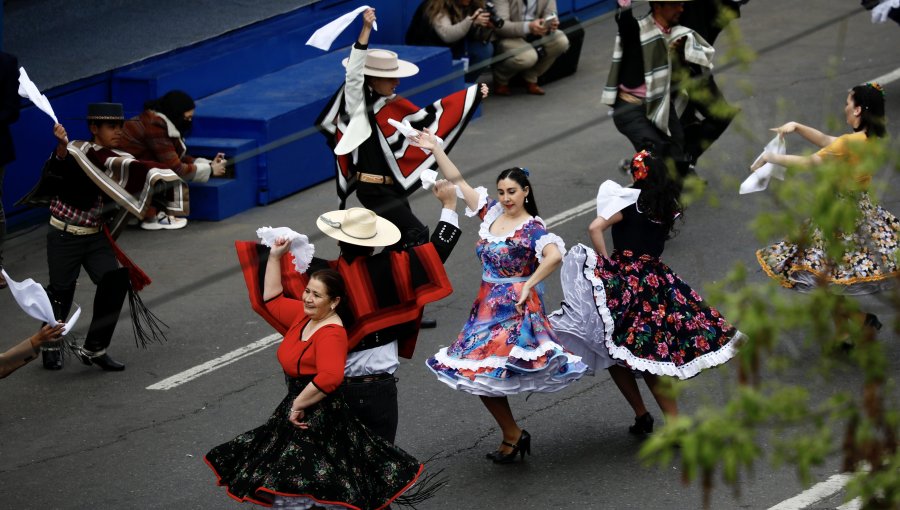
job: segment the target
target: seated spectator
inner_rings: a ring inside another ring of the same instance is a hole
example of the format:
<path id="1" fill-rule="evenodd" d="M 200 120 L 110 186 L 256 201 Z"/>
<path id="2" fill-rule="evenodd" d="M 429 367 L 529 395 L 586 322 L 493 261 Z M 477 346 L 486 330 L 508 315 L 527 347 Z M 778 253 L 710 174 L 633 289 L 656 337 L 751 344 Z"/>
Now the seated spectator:
<path id="1" fill-rule="evenodd" d="M 55 326 L 44 325 L 41 330 L 5 352 L 0 353 L 0 379 L 4 378 L 34 359 L 36 359 L 41 352 L 42 345 L 47 344 L 61 336 L 65 324 L 59 323 Z"/>
<path id="2" fill-rule="evenodd" d="M 490 60 L 493 54 L 493 47 L 491 43 L 490 15 L 484 8 L 484 0 L 425 0 L 418 8 L 407 32 L 406 43 L 411 45 L 442 46 L 449 47 L 454 59 L 468 59 L 467 70 L 482 62 Z M 483 69 L 479 68 L 465 74 L 465 82 L 474 83 Z"/>
<path id="3" fill-rule="evenodd" d="M 525 81 L 527 93 L 535 95 L 544 95 L 545 91 L 537 84 L 538 78 L 548 70 L 556 59 L 568 49 L 569 41 L 565 34 L 557 30 L 559 25 L 555 0 L 494 0 L 496 14 L 505 21 L 502 25 L 495 27 L 495 53 L 499 56 L 527 46 L 533 46 L 493 64 L 494 92 L 498 95 L 510 95 L 509 81 L 519 73 Z M 541 43 L 532 44 L 532 42 L 550 35 L 549 39 Z"/>
<path id="4" fill-rule="evenodd" d="M 187 93 L 174 89 L 160 98 L 146 102 L 142 113 L 125 124 L 120 141 L 120 149 L 133 155 L 136 159 L 154 161 L 159 163 L 165 168 L 171 169 L 185 181 L 198 182 L 207 182 L 211 176 L 219 177 L 225 175 L 225 156 L 219 153 L 213 161 L 203 158 L 194 158 L 188 155 L 184 139 L 190 132 L 195 109 L 194 101 Z M 187 223 L 186 219 L 173 217 L 151 206 L 148 216 L 140 226 L 146 230 L 175 229 L 184 227 Z"/>

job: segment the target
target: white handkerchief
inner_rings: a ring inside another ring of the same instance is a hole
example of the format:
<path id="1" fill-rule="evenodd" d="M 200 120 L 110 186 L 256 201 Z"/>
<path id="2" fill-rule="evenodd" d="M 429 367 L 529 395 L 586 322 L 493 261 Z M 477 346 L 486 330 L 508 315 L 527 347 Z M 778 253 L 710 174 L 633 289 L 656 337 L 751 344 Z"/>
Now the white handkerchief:
<path id="1" fill-rule="evenodd" d="M 625 208 L 637 202 L 640 192 L 638 189 L 624 187 L 613 181 L 607 180 L 599 187 L 596 201 L 597 207 L 597 215 L 608 220 L 611 216 Z"/>
<path id="2" fill-rule="evenodd" d="M 19 282 L 12 279 L 5 270 L 0 270 L 8 283 L 8 287 L 17 303 L 24 312 L 34 318 L 45 322 L 51 326 L 56 326 L 58 323 L 54 315 L 51 303 L 45 289 L 31 278 Z M 76 304 L 76 310 L 65 324 L 63 335 L 67 334 L 75 325 L 80 317 L 81 309 Z"/>
<path id="3" fill-rule="evenodd" d="M 873 23 L 882 23 L 887 21 L 890 11 L 895 8 L 900 8 L 900 0 L 881 0 L 880 4 L 872 9 L 871 19 Z"/>
<path id="4" fill-rule="evenodd" d="M 29 99 L 36 106 L 52 118 L 55 124 L 59 123 L 51 106 L 46 96 L 42 94 L 34 83 L 30 80 L 24 67 L 19 67 L 19 82 L 18 93 L 21 97 Z"/>
<path id="5" fill-rule="evenodd" d="M 294 263 L 296 271 L 301 274 L 306 272 L 313 257 L 315 248 L 306 235 L 300 234 L 287 227 L 261 227 L 255 232 L 265 246 L 271 247 L 277 238 L 282 237 L 289 239 L 291 243 L 290 251 L 294 257 Z"/>
<path id="6" fill-rule="evenodd" d="M 754 172 L 746 179 L 741 183 L 739 193 L 744 194 L 761 191 L 766 189 L 771 178 L 774 177 L 780 180 L 784 180 L 785 172 L 785 167 L 771 163 L 766 163 Z M 765 152 L 780 154 L 786 154 L 786 146 L 784 140 L 780 137 L 776 135 L 766 146 L 762 153 L 755 159 L 751 167 L 757 163 Z"/>
<path id="7" fill-rule="evenodd" d="M 367 4 L 343 15 L 315 31 L 305 44 L 315 47 L 324 51 L 328 51 L 336 38 L 349 26 L 360 13 L 370 8 Z M 373 29 L 377 31 L 377 22 L 373 24 Z"/>
<path id="8" fill-rule="evenodd" d="M 434 186 L 438 177 L 438 173 L 435 171 L 430 169 L 426 169 L 420 174 L 420 178 L 423 189 L 430 190 L 432 186 Z M 460 198 L 465 198 L 463 193 L 458 186 L 454 185 L 456 191 L 456 195 Z"/>
<path id="9" fill-rule="evenodd" d="M 427 154 L 431 154 L 431 151 L 422 147 L 421 147 L 411 140 L 411 137 L 417 136 L 420 133 L 409 124 L 408 120 L 404 120 L 403 123 L 389 117 L 388 123 L 393 126 L 410 141 L 411 145 L 418 147 Z M 441 137 L 435 136 L 437 143 L 443 147 L 444 141 Z"/>

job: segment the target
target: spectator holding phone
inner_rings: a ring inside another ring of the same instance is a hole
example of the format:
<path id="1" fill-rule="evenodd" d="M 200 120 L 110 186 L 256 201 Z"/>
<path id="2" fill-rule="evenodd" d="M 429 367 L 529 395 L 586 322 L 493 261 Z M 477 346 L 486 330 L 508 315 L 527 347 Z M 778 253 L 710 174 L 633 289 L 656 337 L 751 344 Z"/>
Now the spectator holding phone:
<path id="1" fill-rule="evenodd" d="M 495 0 L 485 2 L 486 9 L 497 16 L 491 16 L 491 26 L 496 29 L 495 54 L 501 58 L 507 54 L 511 56 L 493 65 L 494 83 L 494 94 L 499 95 L 510 95 L 509 81 L 519 73 L 524 80 L 527 92 L 533 95 L 544 95 L 545 91 L 537 84 L 538 78 L 550 68 L 556 59 L 568 49 L 569 41 L 565 34 L 558 30 L 559 24 L 557 13 L 556 0 Z M 527 46 L 531 47 L 521 52 L 516 51 Z M 502 22 L 498 23 L 498 17 Z"/>
<path id="2" fill-rule="evenodd" d="M 174 89 L 157 99 L 147 101 L 144 105 L 144 111 L 124 124 L 119 148 L 129 153 L 139 160 L 156 161 L 164 167 L 172 170 L 185 181 L 194 182 L 207 182 L 211 176 L 220 177 L 225 175 L 226 158 L 221 152 L 212 160 L 188 155 L 184 138 L 190 134 L 195 110 L 195 102 L 187 93 Z M 187 225 L 186 219 L 167 216 L 165 212 L 153 208 L 140 226 L 146 230 L 177 229 Z"/>
<path id="3" fill-rule="evenodd" d="M 483 61 L 490 60 L 493 54 L 493 46 L 491 42 L 492 33 L 489 12 L 484 9 L 484 0 L 424 0 L 417 10 L 406 36 L 406 43 L 411 45 L 442 46 L 449 47 L 454 59 L 467 59 L 468 70 Z M 482 67 L 466 73 L 465 81 L 471 83 L 476 81 L 482 69 Z"/>

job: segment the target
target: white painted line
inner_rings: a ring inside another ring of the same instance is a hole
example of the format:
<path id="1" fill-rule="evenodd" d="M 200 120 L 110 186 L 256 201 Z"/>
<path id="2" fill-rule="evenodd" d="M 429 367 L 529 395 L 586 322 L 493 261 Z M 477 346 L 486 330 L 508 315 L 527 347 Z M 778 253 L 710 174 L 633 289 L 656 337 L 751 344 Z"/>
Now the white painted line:
<path id="1" fill-rule="evenodd" d="M 167 390 L 171 389 L 195 379 L 267 348 L 281 341 L 282 335 L 276 333 L 265 337 L 248 345 L 235 350 L 217 358 L 187 370 L 147 387 L 148 390 Z"/>
<path id="2" fill-rule="evenodd" d="M 838 506 L 836 510 L 860 510 L 862 507 L 862 501 L 860 498 L 856 498 L 843 505 Z"/>
<path id="3" fill-rule="evenodd" d="M 872 82 L 876 82 L 882 85 L 885 85 L 894 81 L 900 78 L 900 68 L 898 68 L 882 76 L 881 76 L 869 81 Z"/>
<path id="4" fill-rule="evenodd" d="M 596 211 L 596 201 L 589 201 L 555 215 L 545 220 L 546 228 L 553 228 L 569 221 L 590 211 Z"/>
<path id="5" fill-rule="evenodd" d="M 809 489 L 789 499 L 769 508 L 768 510 L 798 510 L 803 509 L 815 503 L 832 495 L 841 490 L 853 475 L 841 473 L 832 476 L 828 479 L 815 485 Z"/>

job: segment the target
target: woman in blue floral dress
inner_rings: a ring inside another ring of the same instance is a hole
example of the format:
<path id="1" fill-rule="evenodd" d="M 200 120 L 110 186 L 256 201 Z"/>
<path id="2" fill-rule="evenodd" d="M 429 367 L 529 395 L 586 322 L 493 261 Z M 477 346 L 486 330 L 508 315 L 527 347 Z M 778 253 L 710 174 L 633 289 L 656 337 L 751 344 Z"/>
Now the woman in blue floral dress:
<path id="1" fill-rule="evenodd" d="M 706 369 L 723 363 L 732 358 L 743 335 L 732 326 L 695 291 L 659 259 L 681 210 L 678 200 L 681 187 L 668 176 L 666 164 L 643 150 L 634 156 L 630 168 L 634 182 L 630 188 L 623 188 L 610 181 L 603 184 L 598 197 L 598 216 L 588 227 L 594 249 L 578 244 L 566 255 L 561 273 L 564 296 L 563 308 L 550 314 L 551 324 L 565 347 L 585 358 L 593 370 L 606 369 L 635 412 L 635 424 L 628 428 L 634 435 L 652 432 L 654 420 L 644 405 L 633 371 L 640 372 L 664 414 L 670 418 L 678 414 L 677 402 L 660 387 L 659 375 L 687 379 Z M 603 232 L 611 228 L 615 248 L 611 255 L 607 249 Z"/>
<path id="2" fill-rule="evenodd" d="M 482 220 L 475 251 L 482 264 L 482 281 L 470 315 L 456 341 L 427 360 L 427 365 L 447 386 L 479 396 L 502 430 L 503 438 L 499 448 L 486 456 L 496 463 L 510 463 L 530 452 L 531 436 L 517 425 L 506 396 L 526 392 L 552 392 L 560 390 L 581 377 L 587 369 L 577 356 L 565 351 L 559 344 L 544 311 L 541 282 L 558 267 L 565 250 L 563 240 L 548 231 L 538 213 L 527 170 L 519 168 L 504 170 L 497 179 L 498 200 L 489 199 L 485 187 L 471 188 L 431 134 L 426 131 L 413 139 L 414 143 L 432 151 L 444 176 L 456 184 L 466 202 L 468 216 L 478 215 Z"/>

